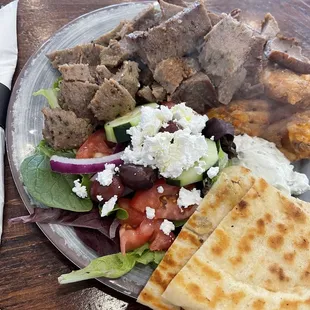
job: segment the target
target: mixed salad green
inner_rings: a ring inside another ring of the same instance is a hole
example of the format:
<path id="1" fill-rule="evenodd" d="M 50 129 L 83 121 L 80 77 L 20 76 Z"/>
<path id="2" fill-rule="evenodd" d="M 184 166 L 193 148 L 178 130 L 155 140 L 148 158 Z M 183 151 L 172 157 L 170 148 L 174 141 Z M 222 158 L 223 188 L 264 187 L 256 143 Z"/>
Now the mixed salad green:
<path id="1" fill-rule="evenodd" d="M 180 229 L 197 208 L 203 196 L 217 179 L 219 172 L 230 164 L 230 159 L 235 156 L 234 136 L 233 127 L 221 120 L 208 118 L 198 114 L 183 104 L 165 103 L 159 104 L 149 104 L 137 107 L 131 112 L 100 127 L 76 150 L 54 150 L 44 139 L 39 143 L 34 154 L 24 160 L 21 166 L 21 172 L 24 184 L 29 194 L 38 202 L 44 204 L 47 208 L 36 208 L 32 215 L 11 219 L 11 223 L 24 222 L 56 223 L 75 227 L 77 234 L 85 244 L 94 249 L 101 257 L 94 260 L 85 268 L 60 277 L 59 283 L 67 283 L 100 277 L 117 278 L 127 273 L 137 264 L 158 264 Z M 53 109 L 59 107 L 57 100 L 60 80 L 57 80 L 51 89 L 37 91 L 35 95 L 44 95 Z"/>

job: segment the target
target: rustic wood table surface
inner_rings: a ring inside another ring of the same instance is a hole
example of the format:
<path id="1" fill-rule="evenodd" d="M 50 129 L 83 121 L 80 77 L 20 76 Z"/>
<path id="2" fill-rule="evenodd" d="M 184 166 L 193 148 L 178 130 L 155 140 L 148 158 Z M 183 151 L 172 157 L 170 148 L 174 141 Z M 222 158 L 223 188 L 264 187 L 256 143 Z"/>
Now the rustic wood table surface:
<path id="1" fill-rule="evenodd" d="M 89 281 L 63 286 L 58 285 L 57 278 L 60 274 L 69 272 L 77 268 L 57 250 L 43 234 L 35 224 L 19 225 L 8 227 L 7 222 L 9 218 L 28 214 L 21 200 L 14 184 L 7 160 L 5 164 L 5 190 L 6 198 L 4 218 L 4 230 L 0 252 L 0 310 L 63 310 L 92 310 L 99 309 L 106 310 L 111 309 L 115 310 L 122 309 L 141 310 L 146 308 L 138 304 L 133 300 L 115 292 L 96 281 Z M 81 15 L 108 5 L 123 2 L 130 2 L 126 0 L 19 0 L 18 17 L 18 31 L 19 51 L 18 64 L 15 79 L 30 56 L 56 31 L 68 22 Z M 251 0 L 236 1 L 218 0 L 210 1 L 213 6 L 227 11 L 239 5 L 248 13 L 247 7 L 259 12 L 262 18 L 264 12 L 271 11 L 279 20 L 280 25 L 284 31 L 298 37 L 309 44 L 309 29 L 310 1 L 288 0 L 261 1 Z M 0 0 L 0 6 L 9 3 L 11 0 Z M 287 30 L 287 25 L 298 25 Z"/>

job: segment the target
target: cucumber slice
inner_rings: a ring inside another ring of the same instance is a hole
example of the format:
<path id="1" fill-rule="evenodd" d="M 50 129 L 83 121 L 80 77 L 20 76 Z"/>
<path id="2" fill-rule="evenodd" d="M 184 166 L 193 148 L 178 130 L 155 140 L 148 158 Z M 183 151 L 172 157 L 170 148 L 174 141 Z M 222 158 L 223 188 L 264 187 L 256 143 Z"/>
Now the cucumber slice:
<path id="1" fill-rule="evenodd" d="M 183 187 L 184 186 L 198 182 L 203 180 L 204 176 L 204 174 L 198 174 L 195 169 L 195 166 L 187 170 L 182 173 L 178 178 L 172 179 L 168 179 L 166 180 L 167 184 Z M 218 152 L 217 147 L 215 142 L 209 139 L 206 139 L 208 146 L 208 154 L 204 157 L 201 160 L 205 161 L 206 165 L 206 171 L 215 164 L 218 160 Z"/>
<path id="2" fill-rule="evenodd" d="M 150 103 L 145 105 L 136 107 L 132 112 L 128 113 L 125 115 L 107 123 L 104 126 L 106 134 L 106 137 L 108 141 L 116 143 L 120 143 L 130 141 L 130 137 L 126 132 L 128 129 L 139 124 L 141 117 L 141 108 L 144 106 L 150 107 L 154 109 L 158 107 L 158 104 L 154 103 Z"/>

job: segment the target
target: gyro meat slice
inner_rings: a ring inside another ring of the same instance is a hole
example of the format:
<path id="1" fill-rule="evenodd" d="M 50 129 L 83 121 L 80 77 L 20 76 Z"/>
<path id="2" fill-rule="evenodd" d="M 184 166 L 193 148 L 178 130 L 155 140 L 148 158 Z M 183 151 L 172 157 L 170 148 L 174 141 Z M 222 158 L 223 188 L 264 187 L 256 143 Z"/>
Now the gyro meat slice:
<path id="1" fill-rule="evenodd" d="M 166 20 L 175 15 L 184 9 L 184 7 L 167 2 L 162 0 L 158 0 L 162 13 L 162 19 L 165 20 Z"/>
<path id="2" fill-rule="evenodd" d="M 210 107 L 214 107 L 219 105 L 217 98 L 216 91 L 212 83 L 207 75 L 201 72 L 199 72 L 186 80 L 181 84 L 173 94 L 171 98 L 174 102 L 178 103 L 182 102 L 186 102 L 186 105 L 190 107 L 200 114 L 204 114 Z"/>
<path id="3" fill-rule="evenodd" d="M 55 51 L 51 53 L 47 54 L 47 56 L 50 60 L 54 68 L 58 68 L 60 65 L 67 64 L 79 64 L 83 63 L 85 64 L 89 64 L 89 66 L 96 66 L 100 64 L 100 54 L 103 49 L 102 46 L 96 44 L 90 43 L 91 44 L 79 45 L 72 48 L 61 50 Z"/>
<path id="4" fill-rule="evenodd" d="M 157 83 L 153 83 L 151 87 L 152 89 L 152 93 L 155 99 L 154 101 L 157 102 L 161 102 L 166 101 L 167 97 L 167 93 L 165 89 L 162 86 Z"/>
<path id="5" fill-rule="evenodd" d="M 119 84 L 125 87 L 131 95 L 134 98 L 140 86 L 139 79 L 139 67 L 137 62 L 131 61 L 124 61 L 124 62 L 121 68 L 116 74 L 114 78 Z"/>
<path id="6" fill-rule="evenodd" d="M 115 40 L 110 40 L 109 46 L 107 47 L 102 47 L 102 50 L 100 54 L 100 64 L 105 66 L 114 68 L 121 64 L 123 61 L 128 59 L 131 54 L 131 50 L 129 48 L 127 44 L 124 40 L 119 41 Z"/>
<path id="7" fill-rule="evenodd" d="M 156 99 L 152 92 L 152 88 L 151 90 L 150 86 L 145 86 L 139 90 L 137 94 L 138 94 L 138 96 L 145 100 L 147 102 L 156 102 Z"/>
<path id="8" fill-rule="evenodd" d="M 310 60 L 306 57 L 302 55 L 302 48 L 298 44 L 295 39 L 288 38 L 281 36 L 279 36 L 267 42 L 266 49 L 266 54 L 269 60 L 270 60 L 289 69 L 298 73 L 305 74 L 310 74 Z"/>
<path id="9" fill-rule="evenodd" d="M 74 112 L 70 111 L 66 111 L 59 108 L 52 109 L 50 108 L 44 108 L 42 112 L 45 118 L 43 131 L 42 131 L 44 139 L 56 150 L 64 150 L 77 148 L 81 146 L 92 132 L 93 128 L 89 121 L 81 118 L 78 118 Z"/>
<path id="10" fill-rule="evenodd" d="M 184 79 L 191 77 L 199 71 L 199 63 L 195 59 L 176 57 L 172 57 L 167 59 L 166 59 L 157 64 L 154 73 L 154 79 L 163 86 L 168 93 L 171 94 L 174 92 Z"/>
<path id="11" fill-rule="evenodd" d="M 270 40 L 274 38 L 279 34 L 280 30 L 277 22 L 275 18 L 269 13 L 267 13 L 264 18 L 264 21 L 262 22 L 261 35 L 261 36 L 267 40 Z"/>
<path id="12" fill-rule="evenodd" d="M 116 81 L 112 79 L 108 80 L 106 79 L 100 87 L 96 93 L 89 106 L 92 111 L 97 119 L 101 121 L 109 121 L 113 120 L 119 116 L 122 116 L 131 111 L 135 107 L 136 103 L 134 99 L 126 89 Z"/>
<path id="13" fill-rule="evenodd" d="M 95 74 L 97 82 L 100 86 L 104 81 L 106 79 L 110 79 L 113 75 L 109 69 L 104 65 L 98 65 L 95 70 Z"/>
<path id="14" fill-rule="evenodd" d="M 247 71 L 245 68 L 245 64 L 251 51 L 252 45 L 254 44 L 253 31 L 246 25 L 235 20 L 232 16 L 228 15 L 224 19 L 214 26 L 210 32 L 205 37 L 205 43 L 199 57 L 199 60 L 203 68 L 217 89 L 219 103 L 227 104 L 230 102 L 233 96 L 243 83 L 247 75 Z"/>
<path id="15" fill-rule="evenodd" d="M 128 42 L 143 60 L 151 69 L 155 68 L 156 64 L 165 59 L 178 56 L 181 57 L 195 50 L 203 36 L 211 29 L 211 23 L 206 10 L 202 2 L 197 2 L 159 25 L 150 29 L 146 32 L 135 32 L 126 36 Z"/>
<path id="16" fill-rule="evenodd" d="M 100 37 L 98 39 L 94 40 L 94 43 L 108 47 L 110 40 L 120 40 L 121 38 L 121 37 L 120 33 L 123 28 L 127 22 L 128 21 L 121 21 L 117 26 L 110 31 L 104 34 Z"/>
<path id="17" fill-rule="evenodd" d="M 91 83 L 95 83 L 95 79 L 92 77 L 90 69 L 88 64 L 63 64 L 65 65 L 60 65 L 58 68 L 62 75 L 63 80 L 66 81 L 76 81 L 85 82 L 87 81 Z"/>
<path id="18" fill-rule="evenodd" d="M 60 84 L 60 90 L 59 103 L 61 107 L 65 110 L 73 111 L 77 116 L 77 117 L 90 119 L 89 120 L 94 123 L 94 116 L 92 112 L 88 107 L 96 92 L 100 87 L 96 84 L 87 82 L 75 81 L 70 82 L 68 81 L 62 81 Z"/>

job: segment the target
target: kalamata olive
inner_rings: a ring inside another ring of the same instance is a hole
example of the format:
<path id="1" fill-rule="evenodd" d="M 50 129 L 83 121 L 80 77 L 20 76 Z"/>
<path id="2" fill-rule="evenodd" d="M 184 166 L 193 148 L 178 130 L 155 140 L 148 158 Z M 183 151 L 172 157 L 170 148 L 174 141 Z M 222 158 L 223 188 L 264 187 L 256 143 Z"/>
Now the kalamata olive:
<path id="1" fill-rule="evenodd" d="M 124 187 L 119 176 L 114 176 L 112 182 L 109 186 L 103 186 L 97 181 L 96 180 L 92 183 L 91 188 L 91 199 L 94 201 L 99 202 L 97 196 L 102 196 L 103 200 L 102 202 L 106 201 L 113 197 L 116 194 L 119 198 L 123 195 L 125 187 Z"/>
<path id="2" fill-rule="evenodd" d="M 124 185 L 134 190 L 148 189 L 151 188 L 156 180 L 156 175 L 155 171 L 151 168 L 138 165 L 130 164 L 125 164 L 119 167 L 120 170 L 119 175 Z"/>
<path id="3" fill-rule="evenodd" d="M 166 132 L 173 133 L 181 129 L 175 122 L 171 121 L 170 120 L 167 124 L 169 125 L 166 127 L 161 127 L 159 131 L 160 132 Z"/>

